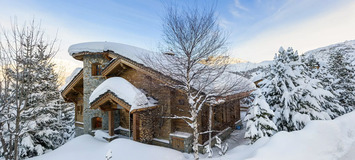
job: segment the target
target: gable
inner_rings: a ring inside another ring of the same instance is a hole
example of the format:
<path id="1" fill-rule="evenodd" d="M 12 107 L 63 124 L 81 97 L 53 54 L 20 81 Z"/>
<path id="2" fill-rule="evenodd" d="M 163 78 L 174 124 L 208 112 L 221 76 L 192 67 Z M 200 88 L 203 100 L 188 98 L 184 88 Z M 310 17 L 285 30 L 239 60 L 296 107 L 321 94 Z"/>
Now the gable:
<path id="1" fill-rule="evenodd" d="M 165 84 L 177 84 L 181 83 L 174 79 L 159 72 L 134 61 L 120 55 L 117 55 L 116 59 L 107 65 L 102 72 L 102 75 L 108 77 L 121 75 L 128 67 L 133 69 L 139 72 L 149 76 Z"/>
<path id="2" fill-rule="evenodd" d="M 81 69 L 79 73 L 68 83 L 62 91 L 61 94 L 62 96 L 66 101 L 75 102 L 77 95 L 83 95 L 83 69 Z"/>

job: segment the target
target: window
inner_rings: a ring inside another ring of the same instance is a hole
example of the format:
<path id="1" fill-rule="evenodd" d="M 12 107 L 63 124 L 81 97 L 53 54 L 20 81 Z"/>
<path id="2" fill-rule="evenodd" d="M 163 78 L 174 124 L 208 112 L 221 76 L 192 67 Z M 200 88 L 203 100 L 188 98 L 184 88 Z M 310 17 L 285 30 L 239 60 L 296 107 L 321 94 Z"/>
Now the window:
<path id="1" fill-rule="evenodd" d="M 101 73 L 103 68 L 101 64 L 99 63 L 93 63 L 92 66 L 92 76 L 96 76 L 101 75 Z"/>
<path id="2" fill-rule="evenodd" d="M 103 128 L 102 127 L 102 118 L 100 117 L 96 117 L 92 118 L 92 130 L 99 129 Z"/>

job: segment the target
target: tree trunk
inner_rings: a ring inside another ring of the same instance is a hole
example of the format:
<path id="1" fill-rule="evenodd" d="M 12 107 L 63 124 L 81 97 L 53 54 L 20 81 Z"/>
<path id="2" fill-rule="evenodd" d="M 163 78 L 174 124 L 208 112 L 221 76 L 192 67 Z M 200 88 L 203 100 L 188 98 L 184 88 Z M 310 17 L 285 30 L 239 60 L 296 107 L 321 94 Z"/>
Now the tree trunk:
<path id="1" fill-rule="evenodd" d="M 194 158 L 195 160 L 199 160 L 198 144 L 198 137 L 199 135 L 197 122 L 197 118 L 198 117 L 194 118 L 193 125 L 193 144 Z"/>
<path id="2" fill-rule="evenodd" d="M 20 121 L 20 107 L 19 105 L 17 109 L 16 122 L 15 136 L 14 143 L 14 160 L 18 160 L 18 154 L 19 156 L 18 152 L 19 138 L 20 123 L 19 125 Z"/>
<path id="3" fill-rule="evenodd" d="M 209 145 L 212 150 L 212 142 L 211 144 L 212 136 L 212 117 L 213 119 L 212 115 L 213 117 L 212 107 L 210 104 L 209 109 L 209 122 L 208 126 L 209 136 Z"/>

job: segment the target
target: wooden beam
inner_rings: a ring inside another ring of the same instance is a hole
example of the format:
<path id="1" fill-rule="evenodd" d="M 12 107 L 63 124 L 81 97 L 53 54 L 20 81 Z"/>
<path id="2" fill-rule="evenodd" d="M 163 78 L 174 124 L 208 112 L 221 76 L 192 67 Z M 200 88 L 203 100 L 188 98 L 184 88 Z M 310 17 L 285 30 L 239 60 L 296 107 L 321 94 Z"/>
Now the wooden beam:
<path id="1" fill-rule="evenodd" d="M 120 66 L 123 70 L 127 69 L 125 65 L 122 64 L 124 63 L 120 63 Z"/>
<path id="2" fill-rule="evenodd" d="M 138 117 L 139 115 L 135 113 L 133 115 L 133 140 L 135 141 L 139 141 L 139 135 L 138 130 L 139 132 L 139 126 L 137 125 L 139 121 L 139 117 Z"/>
<path id="3" fill-rule="evenodd" d="M 80 82 L 83 78 L 83 69 L 81 69 L 79 73 L 76 76 L 64 89 L 61 93 L 61 94 L 63 97 L 67 95 L 70 91 L 75 91 L 74 87 L 75 87 L 76 84 Z"/>
<path id="4" fill-rule="evenodd" d="M 112 136 L 114 135 L 114 117 L 113 110 L 109 110 L 108 113 L 108 123 L 109 127 L 108 125 L 109 129 L 109 135 Z"/>

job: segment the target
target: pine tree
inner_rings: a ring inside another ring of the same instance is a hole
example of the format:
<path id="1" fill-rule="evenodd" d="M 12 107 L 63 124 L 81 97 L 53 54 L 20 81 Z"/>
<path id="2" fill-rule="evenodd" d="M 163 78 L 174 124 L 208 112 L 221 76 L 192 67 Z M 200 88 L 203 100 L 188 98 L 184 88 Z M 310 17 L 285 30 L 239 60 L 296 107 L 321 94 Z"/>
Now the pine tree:
<path id="1" fill-rule="evenodd" d="M 336 53 L 330 54 L 328 62 L 329 80 L 330 86 L 335 93 L 337 101 L 338 100 L 340 104 L 340 105 L 344 107 L 346 112 L 348 112 L 352 111 L 354 106 L 355 106 L 355 79 L 354 66 L 345 59 L 344 55 L 341 50 L 338 50 L 334 52 Z"/>
<path id="2" fill-rule="evenodd" d="M 60 123 L 62 127 L 61 128 L 60 132 L 61 136 L 63 139 L 62 144 L 63 144 L 73 138 L 74 138 L 75 134 L 75 106 L 71 103 L 64 103 L 64 101 L 61 96 L 58 103 L 58 105 L 59 103 L 61 108 L 60 115 Z"/>
<path id="3" fill-rule="evenodd" d="M 30 44 L 33 46 L 24 46 L 24 48 L 32 48 L 31 54 L 27 54 L 24 56 L 16 59 L 20 66 L 27 66 L 26 69 L 20 69 L 21 80 L 18 82 L 23 83 L 25 96 L 27 100 L 20 115 L 21 119 L 20 124 L 22 126 L 30 126 L 24 133 L 21 139 L 19 147 L 19 154 L 22 158 L 35 156 L 43 154 L 46 149 L 54 149 L 63 143 L 63 139 L 59 132 L 63 126 L 59 123 L 60 116 L 59 112 L 60 108 L 59 100 L 60 96 L 58 91 L 57 76 L 54 72 L 53 67 L 54 66 L 50 61 L 53 55 L 49 54 L 46 54 L 46 46 L 41 42 L 35 44 Z M 12 78 L 20 78 L 13 74 Z M 27 43 L 22 45 L 29 45 Z"/>
<path id="4" fill-rule="evenodd" d="M 44 34 L 40 27 L 33 21 L 30 25 L 21 27 L 14 23 L 13 29 L 10 35 L 4 33 L 5 41 L 0 41 L 0 52 L 1 72 L 4 76 L 0 81 L 0 144 L 0 155 L 6 159 L 19 159 L 31 157 L 45 153 L 46 150 L 51 150 L 57 148 L 73 135 L 73 114 L 68 109 L 71 107 L 65 107 L 58 90 L 57 75 L 54 71 L 51 61 L 56 52 L 55 44 L 55 40 L 51 42 L 45 42 L 43 38 Z M 64 111 L 64 116 L 61 115 Z"/>
<path id="5" fill-rule="evenodd" d="M 74 132 L 73 129 L 74 118 L 73 113 L 73 108 L 68 108 L 68 104 L 65 104 L 58 91 L 58 77 L 54 70 L 54 64 L 50 62 L 53 55 L 45 54 L 45 46 L 41 43 L 37 45 L 37 52 L 31 57 L 25 57 L 24 61 L 27 63 L 32 63 L 32 70 L 28 76 L 30 77 L 32 86 L 27 87 L 30 91 L 28 103 L 21 115 L 23 120 L 22 123 L 34 122 L 34 128 L 28 131 L 24 136 L 32 139 L 24 144 L 21 143 L 22 149 L 20 153 L 21 157 L 30 157 L 43 154 L 47 150 L 52 150 L 60 146 L 67 140 L 71 138 Z M 30 146 L 28 142 L 34 143 Z"/>
<path id="6" fill-rule="evenodd" d="M 324 65 L 320 65 L 320 64 L 313 55 L 311 55 L 307 58 L 303 57 L 302 61 L 306 64 L 307 68 L 308 74 L 311 78 L 319 80 L 323 88 L 331 93 L 331 95 L 325 96 L 325 100 L 321 105 L 323 109 L 324 110 L 328 113 L 331 118 L 333 119 L 346 113 L 344 107 L 340 105 L 340 103 L 337 98 L 335 98 L 336 93 L 331 85 L 334 80 L 333 76 L 329 74 L 328 69 Z"/>
<path id="7" fill-rule="evenodd" d="M 273 110 L 275 114 L 273 121 L 274 121 L 279 131 L 283 130 L 288 131 L 300 130 L 311 120 L 319 120 L 330 119 L 330 116 L 325 112 L 321 106 L 325 101 L 324 97 L 331 96 L 331 93 L 323 89 L 318 80 L 313 79 L 308 75 L 305 64 L 301 62 L 298 53 L 294 52 L 292 48 L 288 48 L 287 51 L 281 47 L 278 54 L 275 57 L 273 62 L 270 67 L 270 72 L 267 73 L 264 79 L 260 84 L 262 92 L 265 97 L 267 102 Z"/>
<path id="8" fill-rule="evenodd" d="M 251 143 L 253 143 L 259 139 L 259 138 L 272 136 L 277 130 L 277 128 L 273 121 L 272 120 L 273 115 L 274 117 L 274 113 L 270 108 L 260 90 L 257 90 L 252 93 L 255 98 L 244 120 L 245 121 L 247 122 L 246 126 L 247 130 L 245 134 L 245 138 L 251 139 Z"/>

